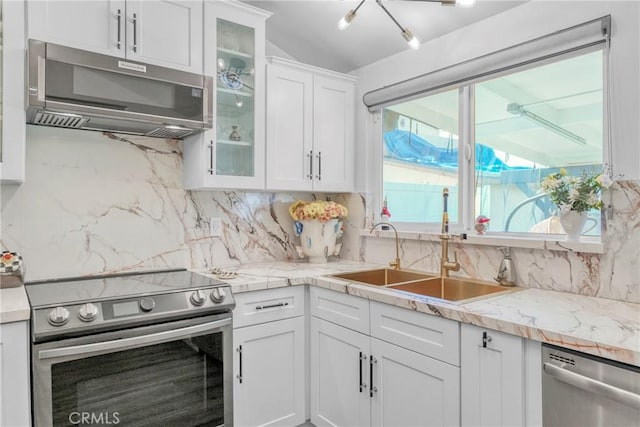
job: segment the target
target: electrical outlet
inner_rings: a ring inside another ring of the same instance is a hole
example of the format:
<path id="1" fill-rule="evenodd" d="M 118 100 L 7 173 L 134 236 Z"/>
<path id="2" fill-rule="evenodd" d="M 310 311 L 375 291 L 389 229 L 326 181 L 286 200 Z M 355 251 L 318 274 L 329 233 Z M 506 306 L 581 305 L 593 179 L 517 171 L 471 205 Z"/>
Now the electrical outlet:
<path id="1" fill-rule="evenodd" d="M 222 236 L 222 219 L 219 217 L 211 217 L 210 220 L 210 237 L 218 237 Z"/>

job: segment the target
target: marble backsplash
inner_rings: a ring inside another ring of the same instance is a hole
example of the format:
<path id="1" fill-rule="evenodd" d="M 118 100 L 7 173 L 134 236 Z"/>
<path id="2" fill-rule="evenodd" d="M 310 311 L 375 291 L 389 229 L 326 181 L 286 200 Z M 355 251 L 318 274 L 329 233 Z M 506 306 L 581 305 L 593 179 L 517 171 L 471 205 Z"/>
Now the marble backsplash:
<path id="1" fill-rule="evenodd" d="M 518 286 L 560 291 L 583 295 L 640 303 L 640 181 L 617 181 L 604 196 L 605 205 L 612 205 L 610 217 L 605 219 L 606 228 L 603 232 L 604 254 L 517 248 L 512 248 L 511 254 L 515 267 Z M 450 243 L 450 251 L 456 251 L 462 269 L 454 275 L 491 281 L 496 275 L 502 256 L 494 246 L 477 245 L 465 243 Z M 418 240 L 400 240 L 401 263 L 406 268 L 438 272 L 441 250 L 440 241 Z M 393 239 L 385 238 L 365 237 L 363 244 L 361 258 L 369 262 L 385 263 L 392 259 L 395 251 Z"/>
<path id="2" fill-rule="evenodd" d="M 20 186 L 3 185 L 0 239 L 1 248 L 19 251 L 26 260 L 27 280 L 33 280 L 149 269 L 214 267 L 269 261 L 298 260 L 295 247 L 298 243 L 287 207 L 297 199 L 329 198 L 346 205 L 351 213 L 346 221 L 341 258 L 380 263 L 391 261 L 395 250 L 393 239 L 359 236 L 366 217 L 366 196 L 359 194 L 326 194 L 225 191 L 185 191 L 183 187 L 181 142 L 177 141 L 32 126 L 28 126 L 26 182 Z M 640 303 L 640 181 L 619 181 L 610 192 L 613 215 L 606 223 L 604 255 L 514 248 L 512 252 L 519 285 Z M 495 276 L 501 257 L 493 246 L 453 243 L 463 267 L 459 275 L 487 280 Z M 401 240 L 401 256 L 403 267 L 435 272 L 439 270 L 440 242 L 412 240 Z M 222 218 L 222 237 L 209 237 L 210 217 Z"/>
<path id="3" fill-rule="evenodd" d="M 351 213 L 345 225 L 343 257 L 355 259 L 349 248 L 358 248 L 360 221 L 352 222 L 353 218 L 364 218 L 364 203 L 359 195 L 338 195 L 227 191 L 184 191 L 180 141 L 31 126 L 27 128 L 26 181 L 20 186 L 2 185 L 1 248 L 19 251 L 25 259 L 28 281 L 34 280 L 151 269 L 212 267 L 246 263 L 297 259 L 295 247 L 298 243 L 287 207 L 297 199 L 330 198 L 346 205 Z M 221 237 L 209 237 L 210 217 L 222 218 L 223 228 Z"/>

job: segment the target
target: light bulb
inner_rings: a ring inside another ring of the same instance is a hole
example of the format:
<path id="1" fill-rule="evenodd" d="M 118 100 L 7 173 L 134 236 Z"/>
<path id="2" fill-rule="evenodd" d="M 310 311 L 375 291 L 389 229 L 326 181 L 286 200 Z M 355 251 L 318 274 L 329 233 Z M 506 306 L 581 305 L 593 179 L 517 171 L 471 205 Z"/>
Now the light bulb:
<path id="1" fill-rule="evenodd" d="M 415 50 L 419 49 L 420 45 L 420 41 L 407 29 L 404 29 L 401 33 L 403 37 L 407 42 L 410 48 Z"/>
<path id="2" fill-rule="evenodd" d="M 343 30 L 347 28 L 350 24 L 356 15 L 356 11 L 352 9 L 338 22 L 338 26 L 339 30 Z"/>

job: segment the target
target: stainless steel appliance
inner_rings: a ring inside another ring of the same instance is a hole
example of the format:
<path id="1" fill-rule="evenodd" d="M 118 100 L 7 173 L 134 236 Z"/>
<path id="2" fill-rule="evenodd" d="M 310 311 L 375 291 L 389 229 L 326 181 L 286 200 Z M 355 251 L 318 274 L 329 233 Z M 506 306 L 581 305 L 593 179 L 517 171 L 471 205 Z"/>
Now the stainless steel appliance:
<path id="1" fill-rule="evenodd" d="M 27 283 L 25 287 L 32 307 L 31 333 L 32 343 L 33 418 L 36 426 L 55 426 L 117 424 L 129 426 L 205 426 L 232 425 L 232 309 L 235 305 L 230 287 L 222 282 L 182 270 L 83 279 Z"/>
<path id="2" fill-rule="evenodd" d="M 212 101 L 213 79 L 205 76 L 153 65 L 136 62 L 35 40 L 29 40 L 28 55 L 27 122 L 32 124 L 102 131 L 112 131 L 156 137 L 182 138 L 197 131 L 212 127 Z"/>
<path id="3" fill-rule="evenodd" d="M 542 360 L 543 366 L 542 391 L 543 395 L 543 425 L 547 427 L 560 426 L 565 427 L 574 426 L 578 427 L 597 426 L 640 426 L 640 368 L 554 346 L 543 344 Z"/>

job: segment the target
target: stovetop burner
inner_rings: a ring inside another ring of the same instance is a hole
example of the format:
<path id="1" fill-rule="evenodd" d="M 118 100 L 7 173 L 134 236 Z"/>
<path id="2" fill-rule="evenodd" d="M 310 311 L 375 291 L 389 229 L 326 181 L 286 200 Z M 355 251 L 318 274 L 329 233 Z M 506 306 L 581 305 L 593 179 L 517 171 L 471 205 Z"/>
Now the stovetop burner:
<path id="1" fill-rule="evenodd" d="M 218 280 L 184 270 L 166 270 L 86 278 L 75 278 L 27 283 L 25 287 L 32 309 L 32 337 L 34 341 L 57 339 L 63 337 L 83 335 L 182 318 L 194 317 L 232 310 L 235 305 L 230 286 Z"/>

